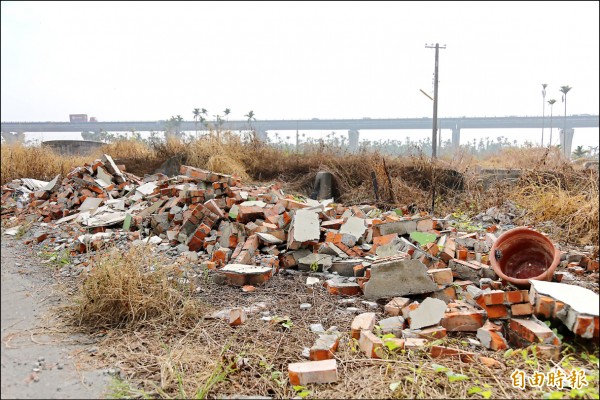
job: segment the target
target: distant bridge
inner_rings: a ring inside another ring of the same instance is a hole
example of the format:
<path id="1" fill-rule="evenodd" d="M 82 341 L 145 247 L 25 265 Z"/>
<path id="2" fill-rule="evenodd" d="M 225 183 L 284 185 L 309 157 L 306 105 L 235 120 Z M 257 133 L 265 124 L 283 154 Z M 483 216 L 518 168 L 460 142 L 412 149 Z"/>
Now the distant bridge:
<path id="1" fill-rule="evenodd" d="M 358 143 L 359 130 L 397 129 L 432 129 L 432 118 L 405 118 L 383 119 L 368 118 L 356 119 L 320 119 L 314 118 L 309 120 L 283 120 L 223 121 L 219 129 L 226 130 L 239 131 L 252 129 L 264 135 L 268 131 L 299 130 L 348 130 L 351 141 Z M 144 131 L 161 131 L 166 129 L 167 121 L 108 121 L 104 122 L 1 122 L 1 132 L 78 132 L 89 131 L 98 132 L 102 130 L 109 132 Z M 460 143 L 460 129 L 485 129 L 506 128 L 504 129 L 550 127 L 550 118 L 513 116 L 506 117 L 472 117 L 438 118 L 438 129 L 452 129 L 452 144 L 457 147 Z M 561 116 L 554 116 L 552 123 L 553 127 L 561 129 L 566 126 L 566 135 L 560 135 L 561 145 L 568 150 L 570 155 L 570 149 L 575 128 L 591 128 L 600 126 L 600 119 L 598 115 L 572 115 L 565 118 Z M 179 127 L 180 131 L 189 131 L 213 129 L 217 126 L 216 121 L 207 121 L 203 123 L 192 121 L 181 121 Z"/>

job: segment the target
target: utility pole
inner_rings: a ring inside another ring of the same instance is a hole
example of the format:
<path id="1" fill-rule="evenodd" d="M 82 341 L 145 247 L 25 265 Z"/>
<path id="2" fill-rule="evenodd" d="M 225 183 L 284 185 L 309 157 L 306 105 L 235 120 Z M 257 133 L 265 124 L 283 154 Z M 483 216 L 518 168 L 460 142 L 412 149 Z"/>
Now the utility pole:
<path id="1" fill-rule="evenodd" d="M 444 44 L 441 48 L 437 42 L 435 46 L 431 45 L 425 45 L 426 48 L 435 48 L 435 58 L 434 81 L 433 116 L 432 137 L 432 161 L 436 160 L 437 154 L 437 116 L 438 94 L 438 76 L 439 54 L 439 48 L 445 49 L 446 47 Z M 434 215 L 435 209 L 435 167 L 432 162 L 431 178 L 432 196 L 432 201 L 431 214 Z"/>
<path id="2" fill-rule="evenodd" d="M 426 44 L 425 48 L 435 48 L 435 58 L 434 81 L 434 93 L 433 116 L 432 139 L 432 159 L 435 159 L 437 156 L 437 116 L 438 94 L 438 76 L 439 54 L 439 48 L 444 49 L 447 47 L 444 45 L 440 47 L 438 43 L 436 43 L 435 46 Z"/>

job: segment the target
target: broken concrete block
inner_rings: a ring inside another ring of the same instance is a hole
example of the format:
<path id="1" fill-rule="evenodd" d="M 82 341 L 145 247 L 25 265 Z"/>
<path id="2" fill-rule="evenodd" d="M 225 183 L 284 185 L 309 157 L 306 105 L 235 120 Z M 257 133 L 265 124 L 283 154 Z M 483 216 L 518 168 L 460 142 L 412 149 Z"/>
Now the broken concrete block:
<path id="1" fill-rule="evenodd" d="M 328 271 L 332 264 L 332 258 L 330 255 L 320 254 L 316 254 L 312 253 L 298 260 L 298 270 L 318 272 Z"/>
<path id="2" fill-rule="evenodd" d="M 288 248 L 293 249 L 298 248 L 301 243 L 309 241 L 318 241 L 320 237 L 320 231 L 319 218 L 317 213 L 309 210 L 299 209 L 296 212 L 293 218 L 291 227 L 288 236 Z"/>
<path id="3" fill-rule="evenodd" d="M 453 259 L 449 261 L 449 266 L 456 275 L 459 278 L 463 280 L 469 280 L 479 286 L 479 280 L 482 276 L 481 267 L 478 266 L 470 262 L 457 259 Z"/>
<path id="4" fill-rule="evenodd" d="M 361 240 L 367 228 L 365 223 L 365 219 L 356 217 L 349 217 L 346 221 L 341 227 L 339 231 L 340 234 L 348 234 L 354 237 L 356 241 Z"/>
<path id="5" fill-rule="evenodd" d="M 336 382 L 338 378 L 337 367 L 337 361 L 334 359 L 328 359 L 328 360 L 301 362 L 288 364 L 288 368 L 289 382 L 293 385 L 305 385 L 313 383 L 331 383 Z"/>
<path id="6" fill-rule="evenodd" d="M 271 234 L 262 232 L 257 232 L 256 234 L 261 241 L 266 244 L 280 244 L 284 241 L 280 239 Z"/>
<path id="7" fill-rule="evenodd" d="M 351 324 L 351 336 L 355 339 L 359 339 L 361 330 L 367 330 L 371 331 L 374 327 L 376 323 L 376 314 L 373 312 L 368 312 L 357 315 L 354 319 Z"/>
<path id="8" fill-rule="evenodd" d="M 598 322 L 600 313 L 599 296 L 590 290 L 579 286 L 560 283 L 534 280 L 530 280 L 531 285 L 530 292 L 530 302 L 532 302 L 536 313 L 545 314 L 549 314 L 551 309 L 553 314 L 566 325 L 568 329 L 580 336 L 586 338 L 599 337 Z M 555 304 L 551 307 L 544 299 L 544 295 L 555 300 Z M 560 311 L 554 310 L 559 302 L 561 307 Z"/>
<path id="9" fill-rule="evenodd" d="M 352 277 L 361 275 L 356 275 L 355 271 L 355 267 L 359 266 L 358 270 L 364 270 L 363 259 L 349 258 L 342 260 L 332 261 L 329 271 L 331 273 L 336 273 L 341 276 Z"/>
<path id="10" fill-rule="evenodd" d="M 401 220 L 403 221 L 390 222 L 386 223 L 378 224 L 373 227 L 374 232 L 374 236 L 382 236 L 391 234 L 395 233 L 399 235 L 399 236 L 409 234 L 417 230 L 417 225 L 416 221 L 412 220 Z"/>
<path id="11" fill-rule="evenodd" d="M 428 293 L 438 290 L 437 286 L 429 277 L 427 273 L 427 267 L 421 262 L 417 260 L 402 260 L 379 263 L 371 265 L 371 278 L 365 285 L 365 297 L 370 300 L 389 297 L 397 297 L 414 294 Z"/>
<path id="12" fill-rule="evenodd" d="M 422 302 L 416 310 L 410 311 L 409 315 L 410 319 L 410 329 L 417 329 L 439 324 L 440 321 L 444 316 L 446 309 L 446 302 L 429 297 Z"/>

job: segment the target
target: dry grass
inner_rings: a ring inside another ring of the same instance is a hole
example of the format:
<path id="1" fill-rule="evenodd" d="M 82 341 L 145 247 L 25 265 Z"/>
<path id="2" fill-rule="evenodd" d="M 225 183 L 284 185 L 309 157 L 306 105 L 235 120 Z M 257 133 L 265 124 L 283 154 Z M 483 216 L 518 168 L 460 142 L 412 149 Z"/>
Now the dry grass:
<path id="1" fill-rule="evenodd" d="M 67 157 L 58 155 L 48 147 L 36 146 L 28 147 L 21 144 L 3 144 L 1 147 L 1 185 L 18 178 L 32 178 L 42 180 L 51 180 L 58 174 L 66 175 L 73 167 L 82 165 L 93 160 L 93 156 L 88 157 L 76 156 Z"/>
<path id="2" fill-rule="evenodd" d="M 548 372 L 555 363 L 539 359 L 527 351 L 516 350 L 507 354 L 491 352 L 480 347 L 471 348 L 460 333 L 435 343 L 478 353 L 493 358 L 501 363 L 501 369 L 490 369 L 479 363 L 463 363 L 455 359 L 430 359 L 429 347 L 398 353 L 386 353 L 383 359 L 366 358 L 349 334 L 353 314 L 345 312 L 338 303 L 339 297 L 329 295 L 325 289 L 319 286 L 311 293 L 307 292 L 304 282 L 307 274 L 291 275 L 278 274 L 254 292 L 245 294 L 237 287 L 215 285 L 201 270 L 193 281 L 197 287 L 194 301 L 205 305 L 205 313 L 194 313 L 194 319 L 183 318 L 188 292 L 178 295 L 172 293 L 173 288 L 159 271 L 160 283 L 142 273 L 120 272 L 132 269 L 132 263 L 142 267 L 145 263 L 131 260 L 123 262 L 127 257 L 113 252 L 102 255 L 103 266 L 97 265 L 86 279 L 83 292 L 91 293 L 94 300 L 90 307 L 80 309 L 85 315 L 78 316 L 97 329 L 118 323 L 123 328 L 109 330 L 93 359 L 107 367 L 119 367 L 124 373 L 130 388 L 120 393 L 126 397 L 144 395 L 155 398 L 213 398 L 249 396 L 270 396 L 274 398 L 293 398 L 297 393 L 287 379 L 288 363 L 306 361 L 300 355 L 303 348 L 312 346 L 318 335 L 310 331 L 310 324 L 320 323 L 326 328 L 336 326 L 341 333 L 339 348 L 335 354 L 338 364 L 339 380 L 335 384 L 308 385 L 309 398 L 482 398 L 482 394 L 494 398 L 538 398 L 554 389 L 546 387 L 538 389 L 529 386 L 523 391 L 512 387 L 510 375 L 515 368 L 523 369 L 530 377 L 536 371 Z M 586 354 L 598 355 L 598 347 L 569 338 L 561 360 L 555 364 L 565 369 L 584 367 L 589 370 L 588 379 L 591 389 L 575 397 L 593 398 L 599 367 Z M 230 327 L 225 321 L 207 318 L 209 308 L 214 311 L 231 307 L 255 308 L 245 323 L 237 327 Z M 272 316 L 289 317 L 293 325 L 289 328 L 260 319 L 260 311 L 266 311 Z M 156 256 L 146 248 L 147 255 L 136 253 L 131 257 L 149 259 Z M 299 310 L 300 303 L 310 303 L 313 307 L 307 311 Z M 129 307 L 122 304 L 124 298 L 135 299 Z M 136 286 L 143 287 L 149 288 L 143 295 Z M 469 394 L 476 387 L 481 389 L 480 394 Z M 156 310 L 156 303 L 163 304 L 162 311 Z M 360 297 L 353 305 L 361 308 Z M 384 317 L 381 312 L 377 312 L 378 320 Z M 150 298 L 150 289 L 156 299 Z M 452 382 L 451 375 L 459 380 Z"/>
<path id="3" fill-rule="evenodd" d="M 75 299 L 75 305 L 69 309 L 69 314 L 78 325 L 91 329 L 130 328 L 145 324 L 168 323 L 185 324 L 202 316 L 202 305 L 192 298 L 192 291 L 183 276 L 181 269 L 151 252 L 147 246 L 133 246 L 125 253 L 115 248 L 97 255 L 92 261 L 92 269 L 83 282 L 79 292 Z"/>
<path id="4" fill-rule="evenodd" d="M 570 165 L 562 155 L 560 149 L 556 147 L 507 147 L 497 154 L 479 161 L 478 164 L 483 167 L 490 168 L 529 169 L 536 169 L 553 170 L 562 169 L 567 166 Z"/>
<path id="5" fill-rule="evenodd" d="M 549 225 L 550 232 L 552 236 L 568 243 L 581 245 L 598 244 L 599 238 L 599 198 L 598 175 L 596 171 L 589 170 L 579 171 L 564 169 L 553 173 L 530 172 L 523 175 L 511 197 L 525 210 L 525 221 L 529 223 Z"/>
<path id="6" fill-rule="evenodd" d="M 510 200 L 527 210 L 527 219 L 521 222 L 539 224 L 553 222 L 550 231 L 553 238 L 588 244 L 598 244 L 598 184 L 595 172 L 576 170 L 562 158 L 558 148 L 508 148 L 496 155 L 480 161 L 462 150 L 452 159 L 439 159 L 434 163 L 426 156 L 396 157 L 363 151 L 356 154 L 347 153 L 329 144 L 303 145 L 299 152 L 282 150 L 254 140 L 245 140 L 229 132 L 224 132 L 220 135 L 212 134 L 187 142 L 170 137 L 167 141 L 156 143 L 150 146 L 138 141 L 124 140 L 106 146 L 101 150 L 127 166 L 127 171 L 140 176 L 153 172 L 168 158 L 179 155 L 184 164 L 228 174 L 240 176 L 245 183 L 283 182 L 285 192 L 309 195 L 312 191 L 316 174 L 320 171 L 330 171 L 334 176 L 334 195 L 337 201 L 348 205 L 364 203 L 376 204 L 372 175 L 375 171 L 379 190 L 379 208 L 386 209 L 413 204 L 417 209 L 430 211 L 435 195 L 435 214 L 442 216 L 458 211 L 470 216 Z M 100 157 L 101 152 L 87 157 L 60 157 L 43 147 L 6 146 L 2 147 L 2 183 L 21 177 L 51 179 L 58 173 L 67 173 L 72 167 Z M 478 167 L 522 169 L 524 173 L 522 180 L 516 185 L 501 181 L 484 189 L 479 182 Z M 465 190 L 454 190 L 461 179 Z"/>

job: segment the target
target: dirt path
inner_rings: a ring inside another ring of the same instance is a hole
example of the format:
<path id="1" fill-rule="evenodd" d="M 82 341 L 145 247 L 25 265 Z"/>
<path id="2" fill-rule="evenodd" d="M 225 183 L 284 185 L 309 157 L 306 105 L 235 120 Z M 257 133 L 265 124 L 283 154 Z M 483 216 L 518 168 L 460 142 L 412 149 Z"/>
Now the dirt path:
<path id="1" fill-rule="evenodd" d="M 78 363 L 76 355 L 83 351 L 94 352 L 94 339 L 89 337 L 70 335 L 61 332 L 60 324 L 52 317 L 51 308 L 64 301 L 65 294 L 55 290 L 51 267 L 41 264 L 20 241 L 3 236 L 1 243 L 1 333 L 2 340 L 1 353 L 1 398 L 102 398 L 111 377 L 100 370 L 84 370 Z"/>

